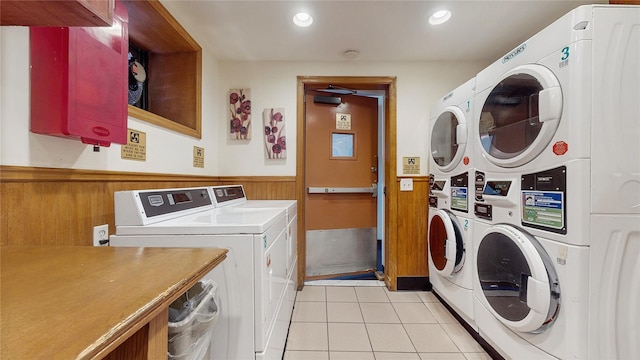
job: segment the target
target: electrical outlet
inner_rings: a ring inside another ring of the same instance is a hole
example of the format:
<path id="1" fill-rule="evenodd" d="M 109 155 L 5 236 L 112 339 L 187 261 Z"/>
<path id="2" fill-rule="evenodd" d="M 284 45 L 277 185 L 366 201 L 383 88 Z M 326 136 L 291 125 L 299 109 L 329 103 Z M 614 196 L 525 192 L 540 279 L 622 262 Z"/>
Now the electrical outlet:
<path id="1" fill-rule="evenodd" d="M 93 246 L 108 246 L 108 240 L 109 236 L 108 229 L 108 224 L 104 224 L 104 225 L 95 226 L 93 229 Z"/>
<path id="2" fill-rule="evenodd" d="M 411 178 L 402 178 L 400 181 L 400 191 L 413 191 L 413 179 Z"/>

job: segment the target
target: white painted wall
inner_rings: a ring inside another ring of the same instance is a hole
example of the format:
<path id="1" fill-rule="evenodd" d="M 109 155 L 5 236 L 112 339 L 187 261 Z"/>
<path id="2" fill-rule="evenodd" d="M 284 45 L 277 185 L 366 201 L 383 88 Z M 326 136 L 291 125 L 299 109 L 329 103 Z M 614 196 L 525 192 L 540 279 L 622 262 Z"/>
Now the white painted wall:
<path id="1" fill-rule="evenodd" d="M 146 133 L 147 146 L 146 161 L 121 160 L 121 145 L 113 144 L 107 148 L 101 148 L 100 152 L 94 152 L 92 147 L 75 140 L 31 133 L 29 129 L 30 82 L 29 77 L 29 27 L 2 27 L 0 29 L 0 164 L 7 165 L 62 168 L 178 174 L 207 175 L 216 175 L 218 167 L 219 149 L 215 141 L 217 128 L 213 116 L 222 105 L 224 95 L 216 93 L 218 87 L 214 86 L 219 78 L 217 63 L 207 51 L 203 50 L 203 68 L 202 139 L 198 139 L 178 133 L 129 117 L 128 127 Z M 193 146 L 205 148 L 205 168 L 193 167 Z"/>
<path id="2" fill-rule="evenodd" d="M 402 156 L 417 156 L 421 158 L 421 175 L 428 175 L 428 124 L 430 107 L 439 98 L 473 76 L 486 65 L 472 62 L 448 63 L 378 63 L 346 62 L 315 63 L 299 62 L 218 62 L 207 49 L 203 49 L 202 140 L 196 139 L 129 117 L 129 128 L 145 132 L 147 136 L 147 158 L 145 162 L 121 159 L 119 144 L 113 144 L 97 153 L 79 141 L 36 134 L 29 132 L 29 56 L 27 27 L 0 27 L 0 164 L 7 165 L 176 174 L 235 176 L 294 176 L 296 160 L 296 76 L 397 76 L 397 125 L 398 175 L 402 175 Z M 252 139 L 247 141 L 233 141 L 229 139 L 228 90 L 233 88 L 250 88 L 252 92 Z M 264 141 L 262 126 L 262 110 L 271 107 L 284 107 L 288 148 L 287 159 L 265 160 Z M 193 146 L 205 147 L 205 168 L 193 168 L 192 163 Z"/>
<path id="3" fill-rule="evenodd" d="M 223 156 L 219 159 L 219 175 L 278 175 L 291 176 L 295 175 L 296 93 L 297 76 L 397 76 L 397 147 L 398 165 L 397 174 L 402 176 L 402 158 L 406 156 L 421 157 L 421 175 L 428 175 L 428 163 L 429 115 L 431 106 L 441 97 L 472 77 L 487 64 L 470 62 L 450 63 L 433 63 L 411 62 L 391 63 L 347 62 L 308 63 L 304 62 L 219 62 L 221 93 L 231 88 L 250 88 L 252 92 L 253 124 L 253 139 L 244 143 L 227 140 L 226 131 L 228 120 L 220 124 L 219 142 Z M 285 111 L 288 145 L 288 159 L 275 161 L 264 159 L 264 138 L 261 131 L 261 115 L 263 108 L 284 107 Z M 219 110 L 219 116 L 224 118 L 228 111 L 224 108 Z"/>

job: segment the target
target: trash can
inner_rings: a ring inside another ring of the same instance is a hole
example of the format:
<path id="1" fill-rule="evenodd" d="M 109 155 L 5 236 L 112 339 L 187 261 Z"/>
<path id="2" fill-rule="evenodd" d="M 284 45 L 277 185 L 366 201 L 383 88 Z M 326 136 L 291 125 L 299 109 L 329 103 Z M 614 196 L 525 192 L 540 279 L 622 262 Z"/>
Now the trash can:
<path id="1" fill-rule="evenodd" d="M 215 296 L 217 283 L 208 281 L 200 281 L 191 288 L 169 306 L 168 341 L 168 359 L 183 360 L 202 360 L 208 355 L 214 326 L 219 316 L 219 310 Z"/>

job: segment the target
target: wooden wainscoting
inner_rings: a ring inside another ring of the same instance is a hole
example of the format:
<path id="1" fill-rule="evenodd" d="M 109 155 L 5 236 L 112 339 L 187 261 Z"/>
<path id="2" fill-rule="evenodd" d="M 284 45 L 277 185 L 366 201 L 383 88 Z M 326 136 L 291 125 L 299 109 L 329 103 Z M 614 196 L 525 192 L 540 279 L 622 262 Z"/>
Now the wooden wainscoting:
<path id="1" fill-rule="evenodd" d="M 423 290 L 428 284 L 428 262 L 427 257 L 428 195 L 429 181 L 428 177 L 413 177 L 413 191 L 399 191 L 401 178 L 398 178 L 397 195 L 397 235 L 393 253 L 395 258 L 391 261 L 396 263 L 397 275 L 396 284 L 397 290 Z"/>
<path id="2" fill-rule="evenodd" d="M 55 245 L 92 246 L 93 226 L 104 224 L 109 224 L 109 234 L 115 233 L 115 224 L 113 195 L 115 191 L 141 189 L 175 188 L 233 184 L 240 184 L 244 186 L 249 199 L 295 199 L 296 177 L 225 177 L 138 173 L 29 167 L 0 166 L 0 245 Z"/>

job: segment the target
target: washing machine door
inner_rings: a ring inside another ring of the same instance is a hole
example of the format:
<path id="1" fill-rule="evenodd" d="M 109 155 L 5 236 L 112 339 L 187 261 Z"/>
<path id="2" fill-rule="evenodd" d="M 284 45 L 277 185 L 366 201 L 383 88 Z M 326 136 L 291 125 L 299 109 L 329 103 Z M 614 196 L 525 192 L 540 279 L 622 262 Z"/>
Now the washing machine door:
<path id="1" fill-rule="evenodd" d="M 466 147 L 468 135 L 468 131 L 466 119 L 463 112 L 459 107 L 454 106 L 450 106 L 445 108 L 432 125 L 431 134 L 431 155 L 436 167 L 445 172 L 452 170 L 462 159 Z"/>
<path id="2" fill-rule="evenodd" d="M 524 231 L 509 225 L 496 225 L 486 230 L 481 236 L 477 252 L 477 265 L 476 269 L 481 289 L 481 300 L 494 316 L 505 325 L 513 330 L 521 332 L 541 332 L 553 323 L 558 314 L 560 303 L 560 289 L 557 275 L 548 254 L 536 239 Z"/>
<path id="3" fill-rule="evenodd" d="M 546 67 L 536 64 L 527 64 L 516 67 L 505 74 L 491 90 L 484 102 L 480 115 L 478 135 L 483 155 L 488 160 L 498 166 L 509 168 L 523 165 L 529 162 L 542 152 L 552 139 L 560 121 L 563 105 L 562 91 L 559 82 L 554 74 Z"/>
<path id="4" fill-rule="evenodd" d="M 464 264 L 465 256 L 465 246 L 460 224 L 455 215 L 446 210 L 439 209 L 439 210 L 432 209 L 429 211 L 435 211 L 429 223 L 429 234 L 428 238 L 430 259 L 436 270 L 440 274 L 444 276 L 452 276 L 461 270 Z"/>

